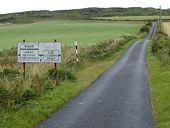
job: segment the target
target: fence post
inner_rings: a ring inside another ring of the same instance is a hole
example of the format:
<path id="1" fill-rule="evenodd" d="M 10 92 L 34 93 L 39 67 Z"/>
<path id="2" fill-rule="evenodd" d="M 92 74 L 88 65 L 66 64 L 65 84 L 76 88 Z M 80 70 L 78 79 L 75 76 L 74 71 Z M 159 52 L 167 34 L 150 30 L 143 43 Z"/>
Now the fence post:
<path id="1" fill-rule="evenodd" d="M 79 58 L 78 51 L 78 44 L 76 40 L 75 42 L 76 54 L 76 62 L 79 62 Z"/>

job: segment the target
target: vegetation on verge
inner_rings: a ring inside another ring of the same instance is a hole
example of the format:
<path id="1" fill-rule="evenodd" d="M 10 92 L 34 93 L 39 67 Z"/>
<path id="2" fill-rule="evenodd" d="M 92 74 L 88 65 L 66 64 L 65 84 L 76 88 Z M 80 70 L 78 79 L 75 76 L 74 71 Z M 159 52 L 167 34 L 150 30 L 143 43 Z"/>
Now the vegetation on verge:
<path id="1" fill-rule="evenodd" d="M 170 75 L 170 40 L 168 36 L 164 33 L 157 31 L 157 32 L 151 43 L 148 48 L 147 60 L 149 72 L 149 76 L 151 89 L 151 93 L 153 110 L 156 121 L 157 128 L 169 128 L 170 126 L 170 101 L 170 79 L 169 81 Z"/>
<path id="2" fill-rule="evenodd" d="M 8 52 L 2 51 L 1 54 L 0 59 L 1 59 L 0 63 L 0 67 L 2 68 L 0 71 L 0 91 L 1 89 L 0 98 L 0 106 L 4 108 L 15 108 L 17 104 L 19 104 L 23 103 L 23 102 L 33 98 L 33 97 L 43 95 L 46 91 L 50 89 L 55 88 L 55 85 L 53 84 L 53 80 L 57 79 L 58 80 L 74 80 L 76 79 L 73 73 L 74 73 L 75 68 L 76 68 L 82 63 L 94 61 L 101 60 L 112 55 L 115 52 L 123 45 L 130 40 L 136 38 L 132 36 L 123 36 L 121 37 L 112 39 L 112 40 L 101 42 L 95 45 L 87 47 L 82 47 L 79 49 L 80 53 L 79 55 L 80 57 L 80 62 L 76 64 L 75 58 L 74 47 L 72 46 L 64 46 L 64 50 L 67 51 L 67 54 L 64 54 L 64 59 L 62 64 L 61 62 L 60 68 L 56 75 L 54 70 L 53 69 L 47 70 L 49 65 L 48 64 L 44 65 L 40 64 L 28 64 L 27 67 L 28 72 L 26 78 L 27 79 L 23 79 L 22 73 L 20 69 L 20 65 L 16 62 L 16 49 L 11 49 L 12 53 L 15 53 L 9 56 Z"/>
<path id="3" fill-rule="evenodd" d="M 58 85 L 55 84 L 55 79 L 51 64 L 27 64 L 27 78 L 25 79 L 22 78 L 22 73 L 20 69 L 21 65 L 17 64 L 15 57 L 16 49 L 14 48 L 8 51 L 4 51 L 0 53 L 0 58 L 2 63 L 0 63 L 0 72 L 1 76 L 0 81 L 1 94 L 0 99 L 1 103 L 0 114 L 0 127 L 4 127 L 8 128 L 13 127 L 20 128 L 21 127 L 29 128 L 34 126 L 48 116 L 54 111 L 58 110 L 59 108 L 82 90 L 84 89 L 95 79 L 112 64 L 114 60 L 120 56 L 120 51 L 123 52 L 122 47 L 126 47 L 128 46 L 127 42 L 133 39 L 137 38 L 133 36 L 123 36 L 121 37 L 112 39 L 112 40 L 105 41 L 92 46 L 79 46 L 80 56 L 80 62 L 75 64 L 75 51 L 73 46 L 63 46 L 63 62 L 60 66 L 61 71 L 57 74 L 60 84 Z M 6 58 L 6 61 L 2 60 Z M 65 77 L 59 77 L 63 75 Z M 93 73 L 88 74 L 92 71 Z"/>
<path id="4" fill-rule="evenodd" d="M 170 22 L 163 22 L 163 29 L 164 33 L 166 33 L 170 38 Z"/>
<path id="5" fill-rule="evenodd" d="M 155 38 L 153 39 L 152 48 L 152 53 L 156 54 L 158 56 L 161 61 L 163 65 L 168 64 L 170 64 L 170 39 L 167 35 L 167 34 L 161 32 L 157 32 Z"/>
<path id="6" fill-rule="evenodd" d="M 152 49 L 150 45 L 148 48 L 147 60 L 149 73 L 150 85 L 151 91 L 151 95 L 153 111 L 156 123 L 156 127 L 159 128 L 169 128 L 170 126 L 170 101 L 170 82 L 169 77 L 170 79 L 170 66 L 169 64 L 163 65 L 160 59 L 156 54 L 152 53 Z"/>

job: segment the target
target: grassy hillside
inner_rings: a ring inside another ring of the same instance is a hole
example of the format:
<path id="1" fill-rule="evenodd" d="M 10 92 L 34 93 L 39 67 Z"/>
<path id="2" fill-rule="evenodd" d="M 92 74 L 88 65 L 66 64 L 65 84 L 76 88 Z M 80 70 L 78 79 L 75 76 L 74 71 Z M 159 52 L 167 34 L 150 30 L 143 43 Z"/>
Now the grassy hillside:
<path id="1" fill-rule="evenodd" d="M 65 20 L 72 19 L 93 19 L 96 17 L 103 17 L 122 16 L 155 16 L 159 15 L 159 9 L 149 8 L 132 7 L 130 8 L 94 8 L 76 9 L 70 10 L 52 11 L 45 10 L 39 11 L 31 11 L 25 12 L 15 13 L 0 15 L 0 23 L 4 23 L 8 22 L 13 23 L 30 23 L 38 21 L 46 20 L 50 20 L 67 19 Z M 166 16 L 170 15 L 170 9 L 169 9 L 161 11 L 163 12 L 161 13 Z"/>
<path id="2" fill-rule="evenodd" d="M 65 44 L 74 44 L 74 41 L 77 41 L 82 44 L 88 44 L 95 43 L 99 41 L 110 39 L 114 37 L 115 36 L 119 36 L 123 34 L 132 34 L 137 33 L 142 25 L 143 24 L 137 24 L 125 22 L 120 23 L 116 22 L 111 23 L 107 22 L 97 22 L 77 21 L 49 21 L 47 22 L 41 22 L 29 24 L 15 25 L 6 25 L 0 26 L 0 51 L 4 48 L 11 48 L 12 46 L 16 46 L 16 42 L 20 42 L 24 39 L 27 41 L 31 42 L 40 41 L 54 41 L 54 39 L 58 39 L 57 40 L 62 42 Z"/>
<path id="3" fill-rule="evenodd" d="M 97 17 L 94 19 L 101 20 L 106 20 L 121 21 L 126 21 L 124 20 L 129 21 L 143 21 L 154 20 L 158 20 L 159 18 L 158 14 L 156 17 L 156 15 L 154 16 L 119 16 L 105 17 Z M 163 16 L 164 21 L 165 20 L 169 20 L 170 18 L 170 16 Z"/>

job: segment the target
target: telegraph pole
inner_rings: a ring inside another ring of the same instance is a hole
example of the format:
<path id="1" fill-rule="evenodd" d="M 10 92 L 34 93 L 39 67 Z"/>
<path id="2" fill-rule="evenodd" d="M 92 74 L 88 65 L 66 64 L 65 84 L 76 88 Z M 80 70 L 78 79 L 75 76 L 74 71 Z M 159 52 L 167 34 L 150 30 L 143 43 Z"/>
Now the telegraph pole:
<path id="1" fill-rule="evenodd" d="M 160 5 L 159 19 L 160 31 L 161 33 L 162 31 L 162 10 Z"/>

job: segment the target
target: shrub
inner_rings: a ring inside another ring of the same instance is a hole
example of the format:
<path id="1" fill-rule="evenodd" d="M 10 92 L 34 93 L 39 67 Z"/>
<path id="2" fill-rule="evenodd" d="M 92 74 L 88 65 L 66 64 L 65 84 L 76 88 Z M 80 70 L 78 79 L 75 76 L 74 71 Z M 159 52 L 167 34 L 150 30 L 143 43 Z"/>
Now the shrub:
<path id="1" fill-rule="evenodd" d="M 0 51 L 0 57 L 3 57 L 8 55 L 9 56 L 16 56 L 17 54 L 17 49 L 13 47 L 10 49 L 6 49 L 2 51 Z"/>
<path id="2" fill-rule="evenodd" d="M 140 29 L 140 33 L 142 33 L 147 32 L 147 34 L 150 30 L 150 26 L 146 24 L 147 25 L 145 25 Z"/>
<path id="3" fill-rule="evenodd" d="M 80 54 L 80 59 L 83 60 L 84 58 L 84 61 L 92 61 L 101 60 L 107 57 L 108 57 L 116 51 L 118 51 L 121 47 L 123 45 L 128 42 L 128 41 L 136 38 L 135 36 L 131 36 L 125 35 L 127 36 L 122 36 L 118 38 L 115 38 L 111 40 L 105 41 L 103 41 L 97 44 L 87 48 L 83 51 L 84 52 Z"/>
<path id="4" fill-rule="evenodd" d="M 20 72 L 16 69 L 12 69 L 6 68 L 1 72 L 0 73 L 0 78 L 9 77 L 7 78 L 13 79 L 15 77 L 20 75 Z"/>
<path id="5" fill-rule="evenodd" d="M 157 55 L 158 55 L 158 56 L 164 65 L 165 64 L 170 64 L 170 41 L 169 37 L 165 34 L 160 32 L 157 32 L 155 37 L 152 42 L 153 42 L 152 45 L 152 52 Z"/>
<path id="6" fill-rule="evenodd" d="M 10 90 L 6 90 L 0 86 L 0 107 L 5 109 L 10 108 L 14 105 L 14 102 L 12 92 L 11 94 Z"/>
<path id="7" fill-rule="evenodd" d="M 5 80 L 1 80 L 0 83 L 1 92 L 0 95 L 0 106 L 6 109 L 8 108 L 12 108 L 16 105 L 15 104 L 21 103 L 22 95 L 22 90 L 23 86 L 22 86 L 23 84 L 22 79 L 17 79 L 19 78 L 11 80 L 10 80 L 6 78 L 3 79 Z"/>
<path id="8" fill-rule="evenodd" d="M 56 79 L 64 81 L 67 80 L 75 80 L 76 79 L 73 73 L 74 72 L 66 68 L 61 68 L 63 69 L 59 69 L 56 73 L 54 70 L 55 69 L 49 69 L 47 73 L 47 74 L 52 80 L 56 80 Z"/>

